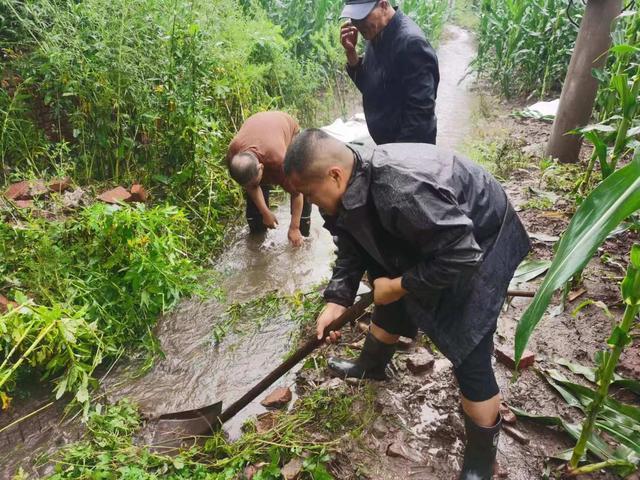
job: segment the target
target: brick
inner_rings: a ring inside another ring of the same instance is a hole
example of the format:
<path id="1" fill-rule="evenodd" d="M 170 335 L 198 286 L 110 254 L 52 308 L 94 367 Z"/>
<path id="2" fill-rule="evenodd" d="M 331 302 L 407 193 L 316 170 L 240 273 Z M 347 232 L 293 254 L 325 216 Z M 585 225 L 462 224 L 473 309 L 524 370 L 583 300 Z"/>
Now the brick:
<path id="1" fill-rule="evenodd" d="M 287 386 L 282 388 L 278 388 L 271 392 L 266 398 L 262 400 L 261 405 L 270 408 L 279 408 L 283 407 L 290 402 L 292 398 L 292 394 L 291 390 Z"/>
<path id="2" fill-rule="evenodd" d="M 127 202 L 131 200 L 131 196 L 130 192 L 120 186 L 113 189 L 104 192 L 96 198 L 102 201 L 111 204 L 116 204 L 122 202 Z"/>
<path id="3" fill-rule="evenodd" d="M 64 178 L 55 178 L 50 181 L 48 185 L 49 192 L 63 193 L 71 188 L 71 180 L 68 176 Z"/>
<path id="4" fill-rule="evenodd" d="M 143 186 L 139 184 L 134 184 L 131 188 L 131 197 L 130 202 L 138 202 L 143 203 L 147 202 L 149 196 L 147 192 Z"/>
<path id="5" fill-rule="evenodd" d="M 10 185 L 5 192 L 4 195 L 7 199 L 12 200 L 27 200 L 30 198 L 29 193 L 29 181 L 22 181 Z"/>
<path id="6" fill-rule="evenodd" d="M 514 357 L 515 357 L 513 349 L 506 347 L 496 347 L 494 352 L 497 360 L 504 365 L 511 369 L 515 369 L 515 362 Z M 535 361 L 535 355 L 533 352 L 526 350 L 523 354 L 519 364 L 519 369 L 523 370 L 533 365 Z"/>

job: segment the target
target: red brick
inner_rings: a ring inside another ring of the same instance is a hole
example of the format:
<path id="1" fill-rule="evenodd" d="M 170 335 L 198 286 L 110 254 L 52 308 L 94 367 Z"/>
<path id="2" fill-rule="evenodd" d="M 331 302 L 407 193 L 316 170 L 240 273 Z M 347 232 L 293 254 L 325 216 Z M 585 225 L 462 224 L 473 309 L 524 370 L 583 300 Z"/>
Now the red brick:
<path id="1" fill-rule="evenodd" d="M 30 198 L 29 194 L 29 190 L 30 190 L 28 181 L 22 181 L 17 183 L 11 184 L 7 189 L 4 194 L 5 197 L 10 200 L 27 200 Z"/>
<path id="2" fill-rule="evenodd" d="M 142 185 L 138 184 L 134 184 L 131 188 L 131 197 L 130 201 L 135 202 L 145 203 L 148 199 L 148 193 Z"/>
<path id="3" fill-rule="evenodd" d="M 495 347 L 495 355 L 498 361 L 506 366 L 511 369 L 515 369 L 514 350 L 507 347 Z M 535 361 L 535 355 L 533 352 L 526 350 L 523 354 L 519 364 L 519 369 L 522 370 L 527 368 L 533 365 Z"/>
<path id="4" fill-rule="evenodd" d="M 68 176 L 64 178 L 55 178 L 50 181 L 48 187 L 49 191 L 59 193 L 69 190 L 71 186 L 71 180 Z"/>
<path id="5" fill-rule="evenodd" d="M 127 202 L 131 200 L 131 194 L 124 187 L 119 186 L 115 188 L 104 192 L 98 196 L 98 199 L 104 202 L 112 204 L 116 204 L 122 202 Z"/>
<path id="6" fill-rule="evenodd" d="M 284 406 L 291 401 L 292 397 L 292 393 L 290 389 L 286 387 L 278 388 L 269 394 L 266 398 L 262 400 L 261 404 L 266 407 L 273 408 L 279 408 Z"/>

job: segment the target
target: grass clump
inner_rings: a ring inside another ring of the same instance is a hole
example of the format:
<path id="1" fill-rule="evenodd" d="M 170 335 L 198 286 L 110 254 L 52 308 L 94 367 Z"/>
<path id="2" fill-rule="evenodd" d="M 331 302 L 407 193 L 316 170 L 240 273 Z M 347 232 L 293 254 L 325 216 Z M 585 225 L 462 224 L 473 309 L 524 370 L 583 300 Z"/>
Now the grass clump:
<path id="1" fill-rule="evenodd" d="M 222 431 L 208 439 L 203 445 L 179 452 L 176 456 L 161 455 L 134 443 L 133 438 L 142 423 L 136 407 L 125 401 L 112 406 L 96 408 L 89 416 L 87 438 L 62 450 L 52 460 L 55 464 L 55 472 L 49 480 L 132 478 L 130 479 L 196 479 L 219 480 L 243 477 L 246 468 L 253 468 L 257 479 L 282 479 L 281 468 L 293 458 L 300 458 L 302 462 L 301 479 L 313 480 L 333 479 L 329 466 L 332 451 L 339 443 L 334 440 L 322 440 L 340 434 L 360 435 L 364 425 L 373 420 L 373 394 L 370 387 L 366 387 L 358 396 L 346 392 L 330 393 L 321 389 L 301 399 L 291 412 L 273 413 L 273 425 L 266 431 L 258 432 L 254 424 L 248 424 L 242 437 L 237 442 L 229 442 Z"/>
<path id="2" fill-rule="evenodd" d="M 102 361 L 118 356 L 125 347 L 142 343 L 151 351 L 154 345 L 151 330 L 158 316 L 172 308 L 180 298 L 204 291 L 199 282 L 201 270 L 186 254 L 187 238 L 193 234 L 184 212 L 176 207 L 160 206 L 149 208 L 142 205 L 117 207 L 95 204 L 84 209 L 75 217 L 59 221 L 31 218 L 16 224 L 0 223 L 0 290 L 18 303 L 18 307 L 0 315 L 0 391 L 9 396 L 33 374 L 55 381 L 57 396 L 72 391 L 78 401 L 87 402 L 93 371 Z"/>

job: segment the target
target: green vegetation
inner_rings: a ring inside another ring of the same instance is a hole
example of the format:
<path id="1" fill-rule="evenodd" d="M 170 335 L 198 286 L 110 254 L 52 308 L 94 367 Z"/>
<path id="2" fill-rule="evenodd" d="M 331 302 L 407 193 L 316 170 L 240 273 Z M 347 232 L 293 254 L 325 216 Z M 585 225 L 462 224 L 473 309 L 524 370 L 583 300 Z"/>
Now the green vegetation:
<path id="1" fill-rule="evenodd" d="M 374 419 L 372 389 L 366 386 L 353 393 L 343 390 L 329 394 L 326 390 L 320 389 L 305 397 L 288 413 L 273 413 L 269 427 L 258 429 L 254 423 L 245 424 L 245 432 L 239 440 L 232 443 L 226 440 L 223 431 L 206 440 L 205 445 L 182 451 L 176 456 L 161 455 L 133 443 L 132 438 L 142 423 L 135 407 L 125 402 L 96 409 L 89 417 L 89 434 L 86 440 L 68 447 L 52 459 L 56 465 L 56 472 L 50 480 L 104 478 L 153 479 L 157 478 L 221 480 L 240 477 L 247 468 L 254 468 L 256 472 L 254 479 L 281 479 L 281 467 L 294 458 L 302 459 L 302 479 L 324 480 L 334 478 L 324 464 L 331 461 L 331 452 L 339 442 L 333 439 L 342 434 L 357 438 L 365 427 Z"/>
<path id="2" fill-rule="evenodd" d="M 93 383 L 92 372 L 101 362 L 118 356 L 124 347 L 138 344 L 141 340 L 149 347 L 153 346 L 151 330 L 158 316 L 172 307 L 181 297 L 203 291 L 198 278 L 203 272 L 186 255 L 187 237 L 194 234 L 183 211 L 171 206 L 143 207 L 117 207 L 94 203 L 74 217 L 58 221 L 33 218 L 16 224 L 0 223 L 0 288 L 19 304 L 0 317 L 0 394 L 12 395 L 18 390 L 21 381 L 27 381 L 34 374 L 43 379 L 55 379 L 58 398 L 67 391 L 74 392 L 78 402 L 88 402 L 88 385 Z"/>

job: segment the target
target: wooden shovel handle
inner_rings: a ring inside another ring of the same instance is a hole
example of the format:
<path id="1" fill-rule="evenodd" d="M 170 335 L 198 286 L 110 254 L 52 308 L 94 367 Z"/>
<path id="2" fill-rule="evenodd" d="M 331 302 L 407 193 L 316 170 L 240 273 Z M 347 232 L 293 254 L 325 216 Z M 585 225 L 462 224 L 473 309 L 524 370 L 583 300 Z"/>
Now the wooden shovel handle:
<path id="1" fill-rule="evenodd" d="M 297 350 L 281 364 L 271 372 L 239 399 L 237 400 L 224 410 L 219 417 L 219 421 L 223 423 L 230 419 L 290 370 L 297 364 L 325 342 L 322 340 L 327 337 L 329 331 L 338 331 L 348 323 L 354 321 L 362 315 L 373 300 L 373 292 L 368 292 L 361 295 L 359 300 L 336 319 L 326 328 L 322 339 L 318 339 L 315 334 L 309 337 L 305 344 Z"/>

